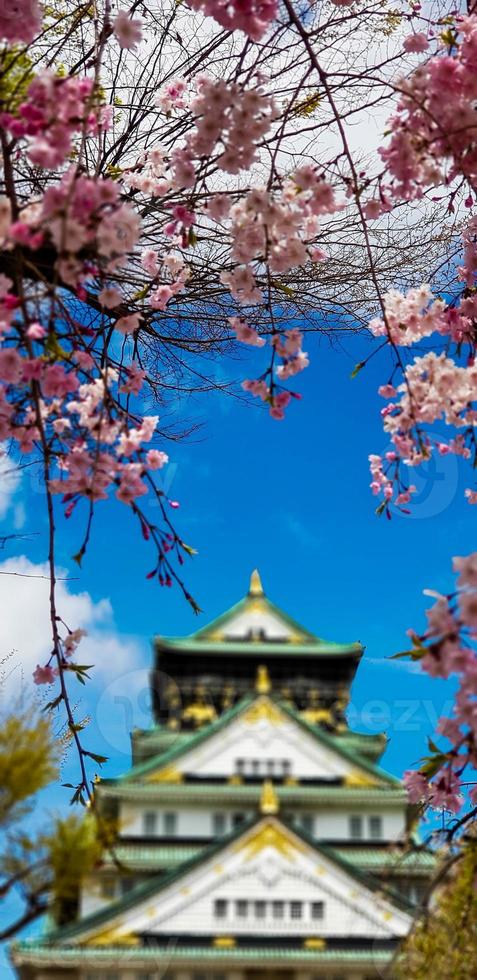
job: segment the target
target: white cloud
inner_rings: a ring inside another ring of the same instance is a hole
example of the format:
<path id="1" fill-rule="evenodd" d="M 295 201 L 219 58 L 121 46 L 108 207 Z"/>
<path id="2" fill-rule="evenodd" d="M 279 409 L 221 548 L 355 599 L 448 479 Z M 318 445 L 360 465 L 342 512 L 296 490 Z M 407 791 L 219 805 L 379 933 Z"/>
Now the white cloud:
<path id="1" fill-rule="evenodd" d="M 0 444 L 0 519 L 4 518 L 11 505 L 13 499 L 17 491 L 21 481 L 21 472 L 12 459 L 5 451 L 4 444 Z"/>
<path id="2" fill-rule="evenodd" d="M 2 612 L 0 619 L 0 692 L 3 697 L 19 696 L 30 689 L 32 673 L 38 663 L 43 665 L 48 659 L 51 648 L 51 629 L 49 619 L 49 586 L 47 564 L 34 564 L 24 555 L 0 562 L 0 605 Z M 58 580 L 57 591 L 58 613 L 71 629 L 82 628 L 88 632 L 78 649 L 77 661 L 83 664 L 95 664 L 90 676 L 103 690 L 115 678 L 121 677 L 144 663 L 144 647 L 137 638 L 121 635 L 116 628 L 111 603 L 107 597 L 95 601 L 87 591 L 73 591 L 78 583 Z M 59 579 L 67 574 L 59 569 Z"/>

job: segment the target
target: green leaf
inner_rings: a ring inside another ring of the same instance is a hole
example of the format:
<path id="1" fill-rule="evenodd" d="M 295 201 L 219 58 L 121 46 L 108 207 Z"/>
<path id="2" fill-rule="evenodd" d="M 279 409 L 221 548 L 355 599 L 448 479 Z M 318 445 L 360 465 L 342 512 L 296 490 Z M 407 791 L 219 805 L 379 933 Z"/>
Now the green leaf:
<path id="1" fill-rule="evenodd" d="M 445 754 L 439 753 L 429 758 L 425 757 L 426 761 L 420 766 L 420 771 L 428 778 L 430 778 L 438 772 L 447 757 Z"/>
<path id="2" fill-rule="evenodd" d="M 181 545 L 184 550 L 191 556 L 198 554 L 197 550 L 192 547 L 188 545 L 183 541 L 181 541 Z"/>
<path id="3" fill-rule="evenodd" d="M 132 298 L 132 302 L 135 302 L 144 299 L 148 294 L 151 288 L 151 284 L 148 284 L 134 294 Z"/>
<path id="4" fill-rule="evenodd" d="M 42 710 L 45 712 L 49 710 L 53 710 L 55 708 L 59 705 L 63 698 L 62 694 L 59 695 L 59 696 L 52 701 L 48 702 L 43 708 Z"/>
<path id="5" fill-rule="evenodd" d="M 402 651 L 390 656 L 390 657 L 386 659 L 401 659 L 399 658 L 409 657 L 414 660 L 420 660 L 425 654 L 427 652 L 425 647 L 420 647 L 404 651 Z"/>
<path id="6" fill-rule="evenodd" d="M 354 379 L 366 365 L 366 361 L 361 361 L 355 366 L 350 375 L 350 379 Z"/>
<path id="7" fill-rule="evenodd" d="M 293 289 L 277 280 L 271 279 L 271 284 L 276 288 L 284 293 L 288 296 L 292 298 L 295 294 Z"/>
<path id="8" fill-rule="evenodd" d="M 90 757 L 94 761 L 101 765 L 108 761 L 108 757 L 94 753 L 93 752 L 84 750 L 83 755 Z"/>

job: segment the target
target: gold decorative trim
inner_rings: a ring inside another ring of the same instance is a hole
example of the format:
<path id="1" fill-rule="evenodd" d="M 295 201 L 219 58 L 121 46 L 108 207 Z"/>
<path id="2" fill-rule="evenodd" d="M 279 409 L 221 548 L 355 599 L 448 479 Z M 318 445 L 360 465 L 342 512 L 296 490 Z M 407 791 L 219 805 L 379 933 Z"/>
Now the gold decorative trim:
<path id="1" fill-rule="evenodd" d="M 333 716 L 330 709 L 320 708 L 309 708 L 300 712 L 301 717 L 310 724 L 317 724 L 322 722 L 329 723 L 333 722 Z"/>
<path id="2" fill-rule="evenodd" d="M 168 766 L 163 769 L 153 773 L 146 777 L 146 782 L 163 783 L 167 783 L 178 784 L 183 782 L 183 773 L 178 770 L 173 766 Z"/>
<path id="3" fill-rule="evenodd" d="M 214 707 L 211 705 L 196 703 L 192 703 L 182 711 L 182 719 L 185 721 L 192 721 L 198 726 L 213 722 L 218 717 Z"/>
<path id="4" fill-rule="evenodd" d="M 269 815 L 278 813 L 279 809 L 279 801 L 275 789 L 271 780 L 264 780 L 260 801 L 260 813 Z"/>
<path id="5" fill-rule="evenodd" d="M 229 776 L 227 781 L 229 785 L 242 785 L 243 781 L 242 777 L 240 775 L 234 774 L 234 775 Z"/>
<path id="6" fill-rule="evenodd" d="M 257 667 L 257 673 L 255 685 L 255 691 L 261 695 L 266 695 L 270 693 L 271 687 L 271 681 L 269 675 L 267 665 L 261 665 Z"/>
<path id="7" fill-rule="evenodd" d="M 219 948 L 232 948 L 236 946 L 236 940 L 234 937 L 226 936 L 215 936 L 212 942 L 213 946 Z"/>
<path id="8" fill-rule="evenodd" d="M 254 725 L 264 720 L 268 721 L 275 725 L 282 725 L 286 720 L 282 711 L 272 702 L 268 696 L 264 694 L 255 700 L 246 711 L 242 714 L 241 719 L 245 724 Z"/>
<path id="9" fill-rule="evenodd" d="M 90 939 L 86 940 L 85 945 L 92 946 L 113 945 L 140 946 L 140 941 L 139 937 L 132 933 L 121 933 L 119 927 L 101 931 Z"/>
<path id="10" fill-rule="evenodd" d="M 252 829 L 247 837 L 239 842 L 235 849 L 244 852 L 245 860 L 249 861 L 264 849 L 273 848 L 290 861 L 294 861 L 297 851 L 306 852 L 306 847 L 302 842 L 291 836 L 283 826 L 270 817 L 259 824 L 256 829 Z"/>
<path id="11" fill-rule="evenodd" d="M 263 587 L 258 569 L 252 571 L 250 580 L 249 591 L 249 596 L 263 596 L 264 592 Z"/>
<path id="12" fill-rule="evenodd" d="M 250 599 L 247 607 L 247 613 L 257 614 L 266 611 L 267 607 L 264 599 L 260 597 L 256 598 Z"/>
<path id="13" fill-rule="evenodd" d="M 296 630 L 291 629 L 287 637 L 287 642 L 292 643 L 298 644 L 306 641 L 307 638 L 305 634 Z"/>
<path id="14" fill-rule="evenodd" d="M 207 634 L 207 640 L 219 642 L 224 640 L 225 636 L 224 632 L 220 629 L 216 629 Z"/>
<path id="15" fill-rule="evenodd" d="M 380 784 L 378 780 L 368 774 L 358 770 L 355 770 L 345 776 L 344 781 L 344 785 L 349 788 L 358 788 L 379 786 Z"/>
<path id="16" fill-rule="evenodd" d="M 309 949 L 324 949 L 326 946 L 326 941 L 321 937 L 309 937 L 304 940 L 303 944 L 304 948 Z"/>

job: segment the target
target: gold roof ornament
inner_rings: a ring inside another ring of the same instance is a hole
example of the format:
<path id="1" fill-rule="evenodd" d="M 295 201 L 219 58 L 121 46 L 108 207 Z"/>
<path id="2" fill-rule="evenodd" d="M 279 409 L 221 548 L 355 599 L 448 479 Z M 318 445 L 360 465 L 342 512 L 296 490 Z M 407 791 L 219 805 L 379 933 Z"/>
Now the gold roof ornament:
<path id="1" fill-rule="evenodd" d="M 362 788 L 379 786 L 379 781 L 373 777 L 362 771 L 354 770 L 345 776 L 344 781 L 344 786 L 351 788 Z"/>
<path id="2" fill-rule="evenodd" d="M 262 597 L 264 594 L 264 592 L 259 572 L 256 568 L 251 574 L 249 590 L 249 596 L 258 597 Z"/>
<path id="3" fill-rule="evenodd" d="M 258 694 L 264 695 L 269 694 L 271 687 L 271 681 L 269 675 L 267 665 L 259 665 L 257 668 L 257 672 L 255 685 L 255 689 Z"/>
<path id="4" fill-rule="evenodd" d="M 190 721 L 197 727 L 213 722 L 217 716 L 215 709 L 212 705 L 203 703 L 204 699 L 202 697 L 200 700 L 191 704 L 182 711 L 182 719 L 185 721 Z"/>
<path id="5" fill-rule="evenodd" d="M 300 712 L 302 718 L 310 724 L 331 723 L 333 720 L 333 716 L 330 709 L 324 708 L 308 708 Z"/>
<path id="6" fill-rule="evenodd" d="M 265 815 L 273 815 L 278 813 L 279 809 L 279 801 L 275 789 L 271 780 L 264 780 L 260 801 L 260 812 Z"/>

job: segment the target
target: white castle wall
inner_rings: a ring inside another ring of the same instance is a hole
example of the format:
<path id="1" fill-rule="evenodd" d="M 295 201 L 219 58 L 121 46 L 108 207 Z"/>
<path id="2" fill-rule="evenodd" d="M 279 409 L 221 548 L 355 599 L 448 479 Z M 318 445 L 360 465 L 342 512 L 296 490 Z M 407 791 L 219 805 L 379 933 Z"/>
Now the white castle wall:
<path id="1" fill-rule="evenodd" d="M 120 809 L 120 836 L 141 838 L 145 836 L 144 827 L 144 815 L 148 812 L 155 812 L 157 816 L 157 838 L 165 837 L 165 813 L 176 813 L 176 831 L 174 836 L 178 838 L 209 838 L 214 836 L 214 813 L 222 813 L 225 817 L 225 834 L 234 827 L 233 816 L 242 814 L 244 818 L 256 813 L 256 808 L 239 807 L 229 808 L 218 806 L 215 810 L 202 807 L 186 807 L 172 804 L 165 806 L 143 803 L 122 802 Z M 402 834 L 405 828 L 405 814 L 404 807 L 389 808 L 369 807 L 348 807 L 339 809 L 325 808 L 313 811 L 303 807 L 288 815 L 297 819 L 298 825 L 305 814 L 313 818 L 313 834 L 317 840 L 350 840 L 350 816 L 362 816 L 363 840 L 370 840 L 369 817 L 380 816 L 382 827 L 382 839 L 386 841 L 396 841 Z"/>

